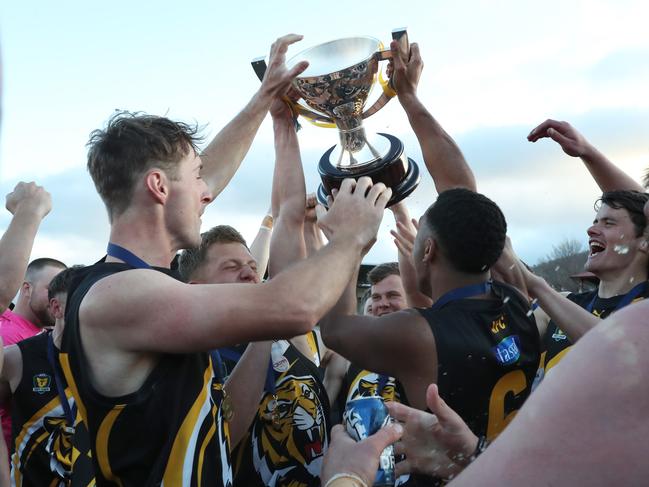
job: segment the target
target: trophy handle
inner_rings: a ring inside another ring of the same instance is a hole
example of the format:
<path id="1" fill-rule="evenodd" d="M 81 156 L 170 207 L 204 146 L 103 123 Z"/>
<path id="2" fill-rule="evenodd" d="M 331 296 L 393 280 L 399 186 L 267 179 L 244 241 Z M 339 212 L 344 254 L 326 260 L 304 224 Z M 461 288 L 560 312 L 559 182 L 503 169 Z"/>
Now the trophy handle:
<path id="1" fill-rule="evenodd" d="M 373 105 L 362 114 L 362 118 L 365 119 L 376 113 L 382 108 L 397 94 L 391 78 L 387 80 L 383 78 L 382 72 L 379 70 L 379 84 L 381 85 L 383 92 Z M 410 50 L 407 32 L 407 28 L 397 28 L 392 31 L 392 39 L 398 41 L 400 51 L 408 59 Z M 379 61 L 384 60 L 391 59 L 392 57 L 390 49 L 377 51 L 377 56 Z"/>
<path id="2" fill-rule="evenodd" d="M 316 126 L 328 128 L 335 128 L 336 126 L 332 119 L 324 115 L 318 113 L 298 102 L 295 102 L 284 96 L 284 101 L 288 104 L 295 116 L 300 115 Z M 263 81 L 264 76 L 267 69 L 267 65 L 265 61 L 265 56 L 261 56 L 253 59 L 251 62 L 252 67 L 259 80 Z"/>

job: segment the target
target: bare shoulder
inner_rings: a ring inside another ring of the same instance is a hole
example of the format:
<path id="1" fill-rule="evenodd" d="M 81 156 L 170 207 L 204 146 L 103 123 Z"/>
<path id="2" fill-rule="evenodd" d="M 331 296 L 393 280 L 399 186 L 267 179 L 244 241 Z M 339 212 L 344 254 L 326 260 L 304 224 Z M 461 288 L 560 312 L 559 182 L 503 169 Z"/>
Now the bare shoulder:
<path id="1" fill-rule="evenodd" d="M 93 328 L 107 326 L 113 327 L 121 323 L 125 323 L 124 319 L 148 309 L 155 310 L 163 303 L 169 303 L 185 284 L 163 273 L 148 269 L 134 269 L 113 274 L 99 280 L 89 289 L 81 304 L 79 311 L 79 316 L 85 327 Z"/>
<path id="2" fill-rule="evenodd" d="M 10 384 L 12 392 L 16 388 L 20 380 L 22 373 L 22 354 L 19 347 L 15 345 L 10 345 L 4 348 L 4 357 L 2 369 L 0 376 L 1 380 Z"/>

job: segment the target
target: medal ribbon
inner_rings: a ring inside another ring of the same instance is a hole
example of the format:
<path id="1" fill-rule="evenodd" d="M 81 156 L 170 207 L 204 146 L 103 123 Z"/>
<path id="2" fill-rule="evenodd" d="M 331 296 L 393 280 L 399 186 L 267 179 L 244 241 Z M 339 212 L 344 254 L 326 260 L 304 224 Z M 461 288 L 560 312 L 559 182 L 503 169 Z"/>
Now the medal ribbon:
<path id="1" fill-rule="evenodd" d="M 612 312 L 616 311 L 628 305 L 642 293 L 646 289 L 647 281 L 635 285 L 629 292 L 624 295 Z M 595 294 L 595 295 L 591 301 L 586 307 L 589 313 L 593 314 L 594 304 L 599 295 Z"/>
<path id="2" fill-rule="evenodd" d="M 69 406 L 68 400 L 63 387 L 63 382 L 55 357 L 55 347 L 53 341 L 52 332 L 50 332 L 48 337 L 47 352 L 47 357 L 53 372 L 58 395 L 68 423 L 68 427 L 73 427 L 75 423 L 76 409 L 76 403 L 74 406 L 75 414 Z"/>
<path id="3" fill-rule="evenodd" d="M 107 248 L 107 255 L 120 259 L 132 267 L 138 269 L 148 269 L 152 267 L 149 264 L 128 250 L 116 244 L 109 242 Z"/>
<path id="4" fill-rule="evenodd" d="M 453 301 L 467 298 L 487 293 L 491 291 L 491 281 L 487 281 L 482 283 L 470 285 L 454 289 L 444 294 L 432 305 L 431 309 L 436 310 Z"/>
<path id="5" fill-rule="evenodd" d="M 266 377 L 265 386 L 265 391 L 273 395 L 277 394 L 276 393 L 275 375 L 273 369 L 272 358 L 270 358 Z M 223 348 L 218 351 L 222 356 L 231 361 L 237 362 L 241 359 L 242 354 L 232 349 L 228 348 Z"/>

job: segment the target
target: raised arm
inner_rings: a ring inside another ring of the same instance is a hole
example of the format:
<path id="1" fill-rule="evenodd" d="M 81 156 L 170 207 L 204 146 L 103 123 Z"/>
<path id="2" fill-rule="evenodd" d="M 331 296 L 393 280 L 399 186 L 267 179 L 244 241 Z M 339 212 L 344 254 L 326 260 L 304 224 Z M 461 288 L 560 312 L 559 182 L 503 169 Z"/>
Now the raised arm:
<path id="1" fill-rule="evenodd" d="M 426 166 L 433 179 L 438 193 L 457 187 L 464 187 L 473 191 L 477 190 L 475 178 L 459 148 L 452 138 L 424 106 L 417 96 L 417 87 L 423 66 L 418 45 L 414 42 L 411 47 L 410 59 L 405 59 L 399 50 L 397 41 L 392 41 L 391 46 L 394 66 L 395 86 L 399 100 L 407 115 L 411 126 L 417 136 L 422 152 Z"/>
<path id="2" fill-rule="evenodd" d="M 261 281 L 265 275 L 268 265 L 271 239 L 273 226 L 273 218 L 270 209 L 263 219 L 257 234 L 250 246 L 250 252 L 257 263 L 257 273 Z"/>
<path id="3" fill-rule="evenodd" d="M 521 264 L 520 269 L 525 280 L 526 286 L 530 295 L 538 300 L 539 305 L 545 314 L 557 324 L 573 343 L 580 339 L 585 333 L 589 331 L 602 321 L 601 319 L 586 310 L 555 290 L 542 278 L 534 274 Z M 539 327 L 539 332 L 544 334 L 545 330 Z M 542 323 L 547 329 L 547 321 Z"/>
<path id="4" fill-rule="evenodd" d="M 580 158 L 600 188 L 604 192 L 616 190 L 633 190 L 641 192 L 645 191 L 643 187 L 626 173 L 616 166 L 603 154 L 598 150 L 581 134 L 567 122 L 548 119 L 533 129 L 527 137 L 531 143 L 543 138 L 550 138 L 559 144 L 563 151 L 570 156 Z"/>
<path id="5" fill-rule="evenodd" d="M 267 69 L 260 88 L 241 112 L 218 133 L 205 150 L 201 156 L 203 163 L 203 176 L 215 197 L 225 188 L 236 172 L 241 162 L 247 153 L 257 131 L 275 98 L 283 96 L 288 89 L 293 78 L 306 69 L 306 62 L 296 64 L 292 69 L 287 70 L 285 64 L 285 56 L 289 45 L 302 39 L 300 35 L 290 34 L 280 38 L 272 45 Z"/>
<path id="6" fill-rule="evenodd" d="M 304 226 L 304 237 L 307 255 L 311 255 L 316 252 L 325 245 L 324 237 L 320 229 L 317 224 L 316 210 L 317 202 L 317 198 L 315 193 L 311 193 L 307 195 L 306 202 L 306 208 Z"/>
<path id="7" fill-rule="evenodd" d="M 188 285 L 151 270 L 131 270 L 112 275 L 96 283 L 83 300 L 79 313 L 83 334 L 103 337 L 95 341 L 122 351 L 182 352 L 213 349 L 245 342 L 276 338 L 287 338 L 307 332 L 336 302 L 355 268 L 359 265 L 361 252 L 376 235 L 385 205 L 392 193 L 381 184 L 371 186 L 370 178 L 362 178 L 357 182 L 345 179 L 334 206 L 319 222 L 332 234 L 329 244 L 307 260 L 300 261 L 268 282 L 259 284 L 242 284 Z M 125 294 L 122 289 L 131 289 Z"/>
<path id="8" fill-rule="evenodd" d="M 41 222 L 51 209 L 51 198 L 48 192 L 41 187 L 32 182 L 28 183 L 20 182 L 6 198 L 6 208 L 14 215 L 7 230 L 0 240 L 0 303 L 0 310 L 5 311 L 20 288 L 23 281 L 37 231 Z"/>
<path id="9" fill-rule="evenodd" d="M 296 261 L 304 259 L 306 254 L 304 230 L 306 189 L 296 130 L 292 114 L 287 104 L 280 100 L 276 100 L 271 109 L 273 120 L 276 159 L 273 178 L 272 193 L 272 211 L 275 224 L 273 235 L 271 239 L 270 248 L 269 274 L 271 278 Z"/>
<path id="10" fill-rule="evenodd" d="M 377 317 L 367 315 L 361 316 L 355 314 L 356 303 L 355 294 L 356 272 L 337 304 L 320 320 L 320 330 L 326 346 L 358 366 L 365 369 L 397 378 L 408 389 L 413 383 L 422 384 L 421 388 L 413 387 L 414 391 L 421 389 L 421 395 L 408 398 L 415 407 L 423 407 L 425 396 L 425 387 L 437 377 L 422 377 L 419 373 L 422 363 L 435 364 L 437 360 L 430 355 L 435 353 L 434 339 L 425 320 L 415 310 L 404 310 Z M 426 367 L 431 370 L 435 367 Z"/>

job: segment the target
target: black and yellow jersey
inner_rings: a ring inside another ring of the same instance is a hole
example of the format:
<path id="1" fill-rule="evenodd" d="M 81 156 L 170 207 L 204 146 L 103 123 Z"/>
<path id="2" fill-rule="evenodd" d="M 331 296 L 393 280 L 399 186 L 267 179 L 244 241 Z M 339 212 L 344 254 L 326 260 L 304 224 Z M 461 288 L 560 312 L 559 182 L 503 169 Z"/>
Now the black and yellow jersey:
<path id="1" fill-rule="evenodd" d="M 581 293 L 570 293 L 567 298 L 601 319 L 607 318 L 610 314 L 627 305 L 649 297 L 649 285 L 645 283 L 638 290 L 637 295 L 632 296 L 627 294 L 620 295 L 608 298 L 599 298 L 597 290 Z M 558 364 L 569 351 L 573 344 L 563 331 L 551 320 L 548 325 L 547 329 L 542 341 L 543 351 L 537 376 L 537 381 L 541 380 L 552 368 Z"/>
<path id="2" fill-rule="evenodd" d="M 404 399 L 405 393 L 400 383 L 391 377 L 365 370 L 352 363 L 351 362 L 343 379 L 343 383 L 341 388 L 342 408 L 344 411 L 344 404 L 351 400 L 363 397 L 380 396 L 386 401 L 393 401 L 407 403 Z"/>
<path id="3" fill-rule="evenodd" d="M 437 350 L 438 372 L 437 383 L 440 395 L 450 407 L 458 413 L 476 435 L 485 435 L 491 441 L 504 429 L 529 395 L 539 360 L 540 341 L 537 327 L 528 303 L 518 291 L 502 283 L 495 282 L 490 285 L 495 299 L 458 299 L 450 301 L 438 308 L 419 309 L 419 311 L 428 322 L 433 333 Z"/>
<path id="4" fill-rule="evenodd" d="M 76 428 L 72 425 L 77 421 L 75 404 L 69 390 L 64 383 L 60 384 L 68 405 L 67 409 L 63 407 L 58 388 L 57 379 L 63 382 L 61 374 L 54 371 L 48 356 L 48 347 L 54 361 L 58 352 L 52 343 L 51 330 L 17 343 L 22 356 L 22 377 L 12 396 L 12 429 L 11 480 L 13 486 L 87 486 L 93 484 L 93 475 L 86 429 L 80 424 Z"/>
<path id="5" fill-rule="evenodd" d="M 264 486 L 319 487 L 321 466 L 329 441 L 329 401 L 324 387 L 321 369 L 287 340 L 280 340 L 273 343 L 271 352 L 270 381 L 275 383 L 272 387 L 266 386 L 255 418 L 249 430 L 233 453 L 235 468 L 235 485 L 250 487 Z M 227 368 L 230 372 L 235 363 L 227 353 L 221 353 Z M 314 334 L 308 337 L 310 348 L 318 347 Z M 246 347 L 239 347 L 239 355 Z"/>
<path id="6" fill-rule="evenodd" d="M 60 363 L 77 405 L 79 413 L 88 428 L 96 477 L 98 486 L 144 487 L 149 486 L 232 486 L 232 472 L 230 464 L 228 426 L 223 420 L 220 406 L 223 396 L 222 381 L 215 371 L 208 353 L 161 354 L 155 368 L 136 392 L 120 397 L 107 397 L 96 391 L 91 382 L 88 365 L 81 342 L 78 316 L 81 302 L 92 285 L 101 279 L 115 273 L 133 269 L 129 265 L 118 263 L 98 263 L 80 272 L 69 293 Z M 175 277 L 170 270 L 154 268 L 152 272 L 160 271 Z"/>

